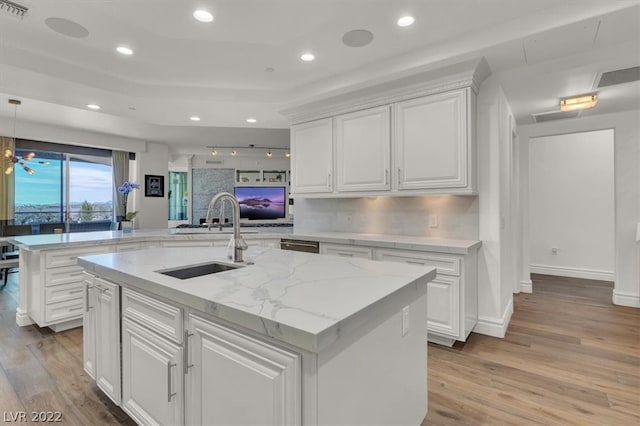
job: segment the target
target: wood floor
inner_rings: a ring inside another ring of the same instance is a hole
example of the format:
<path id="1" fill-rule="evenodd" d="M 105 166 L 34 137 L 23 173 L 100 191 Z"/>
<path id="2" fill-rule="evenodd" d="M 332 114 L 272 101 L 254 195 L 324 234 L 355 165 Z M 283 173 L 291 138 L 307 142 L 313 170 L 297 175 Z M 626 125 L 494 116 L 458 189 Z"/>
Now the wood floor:
<path id="1" fill-rule="evenodd" d="M 611 301 L 612 284 L 603 282 L 534 275 L 534 294 L 520 294 L 515 297 L 515 310 L 506 337 L 502 339 L 473 334 L 465 344 L 456 344 L 452 349 L 429 344 L 429 413 L 422 425 L 526 425 L 530 424 L 559 425 L 623 425 L 640 424 L 640 309 L 612 306 Z M 82 370 L 82 328 L 55 334 L 46 329 L 15 326 L 15 313 L 17 302 L 17 274 L 10 274 L 10 283 L 0 294 L 0 415 L 4 423 L 9 423 L 12 415 L 21 412 L 60 412 L 65 425 L 134 424 L 131 420 L 102 394 Z"/>

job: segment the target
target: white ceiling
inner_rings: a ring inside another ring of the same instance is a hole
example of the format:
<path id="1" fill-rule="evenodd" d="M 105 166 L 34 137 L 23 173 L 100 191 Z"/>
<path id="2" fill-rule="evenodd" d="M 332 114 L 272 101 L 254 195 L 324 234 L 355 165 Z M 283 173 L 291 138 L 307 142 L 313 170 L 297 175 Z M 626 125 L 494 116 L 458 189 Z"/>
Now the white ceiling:
<path id="1" fill-rule="evenodd" d="M 8 97 L 23 99 L 18 119 L 60 125 L 180 145 L 259 144 L 261 133 L 245 128 L 284 129 L 289 125 L 279 111 L 292 105 L 405 74 L 431 64 L 485 56 L 505 92 L 519 124 L 532 123 L 531 114 L 557 110 L 560 97 L 591 92 L 601 72 L 640 65 L 640 0 L 176 0 L 17 0 L 30 9 L 22 20 L 0 10 L 0 116 L 13 116 L 14 110 L 7 102 Z M 589 115 L 640 108 L 640 84 L 636 82 L 600 89 L 598 107 L 582 114 Z M 44 22 L 49 17 L 65 18 L 84 26 L 90 34 L 85 38 L 74 38 L 54 32 Z M 355 29 L 368 29 L 374 36 L 372 44 L 359 48 L 346 47 L 341 41 L 344 32 Z M 195 21 L 191 15 L 198 6 L 209 9 L 216 18 L 210 25 Z M 281 130 L 264 130 L 272 146 L 288 144 Z M 401 29 L 394 22 L 407 12 L 417 19 L 413 26 Z M 122 43 L 136 51 L 127 58 L 114 51 Z M 318 60 L 308 63 L 298 60 L 301 52 L 312 51 Z M 103 106 L 99 112 L 87 110 L 89 102 Z M 201 122 L 190 122 L 191 115 L 201 116 Z M 247 124 L 247 117 L 256 117 L 257 123 Z"/>

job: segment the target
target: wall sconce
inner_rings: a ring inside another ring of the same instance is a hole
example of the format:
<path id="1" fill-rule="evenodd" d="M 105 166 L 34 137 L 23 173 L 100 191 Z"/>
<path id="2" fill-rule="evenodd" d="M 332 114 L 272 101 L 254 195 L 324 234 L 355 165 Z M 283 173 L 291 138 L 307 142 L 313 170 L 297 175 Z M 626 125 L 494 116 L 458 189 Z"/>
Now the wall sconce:
<path id="1" fill-rule="evenodd" d="M 584 109 L 593 108 L 597 103 L 597 94 L 591 94 L 587 95 L 583 95 L 574 97 L 566 98 L 561 99 L 560 104 L 560 110 L 563 112 Z"/>

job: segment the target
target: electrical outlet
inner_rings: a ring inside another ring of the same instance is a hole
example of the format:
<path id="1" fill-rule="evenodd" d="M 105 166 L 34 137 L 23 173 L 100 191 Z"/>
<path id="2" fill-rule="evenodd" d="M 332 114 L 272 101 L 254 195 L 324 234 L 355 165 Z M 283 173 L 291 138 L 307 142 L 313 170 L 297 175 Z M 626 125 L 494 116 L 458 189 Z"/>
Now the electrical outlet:
<path id="1" fill-rule="evenodd" d="M 430 227 L 433 228 L 437 228 L 438 226 L 438 215 L 433 214 L 433 215 L 430 216 Z"/>
<path id="2" fill-rule="evenodd" d="M 409 331 L 410 322 L 409 313 L 409 306 L 405 306 L 402 310 L 402 336 L 405 336 Z"/>

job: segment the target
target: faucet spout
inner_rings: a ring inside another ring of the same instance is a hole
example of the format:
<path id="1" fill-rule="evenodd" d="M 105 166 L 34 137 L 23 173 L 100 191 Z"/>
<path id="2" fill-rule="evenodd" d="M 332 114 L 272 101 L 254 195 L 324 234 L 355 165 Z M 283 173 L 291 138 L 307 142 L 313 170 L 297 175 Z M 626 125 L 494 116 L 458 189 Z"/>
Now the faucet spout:
<path id="1" fill-rule="evenodd" d="M 240 233 L 240 207 L 236 198 L 231 194 L 227 192 L 221 192 L 214 196 L 209 203 L 206 220 L 210 229 L 213 223 L 213 213 L 216 203 L 220 200 L 222 201 L 221 206 L 222 210 L 224 207 L 224 201 L 229 201 L 232 207 L 233 213 L 233 236 L 230 242 L 230 246 L 232 246 L 232 257 L 233 262 L 239 263 L 243 262 L 243 251 L 247 249 L 247 245 Z M 223 213 L 221 213 L 221 218 L 223 217 Z"/>

